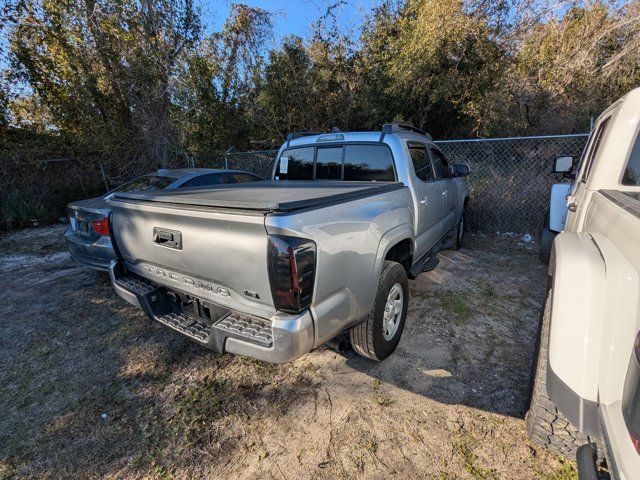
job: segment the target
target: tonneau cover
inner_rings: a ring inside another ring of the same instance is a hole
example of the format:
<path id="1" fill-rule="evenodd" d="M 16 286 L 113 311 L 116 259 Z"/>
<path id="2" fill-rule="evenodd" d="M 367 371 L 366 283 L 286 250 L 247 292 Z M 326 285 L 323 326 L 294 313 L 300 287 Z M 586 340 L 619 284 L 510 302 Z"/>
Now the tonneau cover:
<path id="1" fill-rule="evenodd" d="M 401 182 L 356 182 L 334 181 L 275 181 L 271 180 L 238 184 L 217 185 L 210 187 L 201 187 L 141 192 L 116 193 L 112 200 L 125 202 L 129 201 L 158 202 L 171 204 L 267 211 L 288 211 L 312 207 L 316 207 L 382 193 L 404 187 Z"/>

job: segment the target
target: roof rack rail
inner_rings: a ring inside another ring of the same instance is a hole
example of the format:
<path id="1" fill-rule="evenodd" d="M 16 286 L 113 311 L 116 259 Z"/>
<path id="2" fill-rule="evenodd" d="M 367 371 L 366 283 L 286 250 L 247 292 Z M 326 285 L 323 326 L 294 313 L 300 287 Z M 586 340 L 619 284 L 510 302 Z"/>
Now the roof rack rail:
<path id="1" fill-rule="evenodd" d="M 422 130 L 418 128 L 411 125 L 406 124 L 392 123 L 382 125 L 380 141 L 383 139 L 386 134 L 394 133 L 407 132 L 412 132 L 421 135 L 425 136 L 430 139 L 432 138 L 429 134 Z"/>
<path id="2" fill-rule="evenodd" d="M 303 132 L 293 132 L 288 134 L 286 140 L 287 138 L 287 141 L 307 136 L 317 135 L 321 134 L 321 132 L 317 132 L 305 131 Z"/>
<path id="3" fill-rule="evenodd" d="M 304 137 L 307 136 L 318 135 L 322 133 L 320 132 L 302 131 L 304 132 L 292 132 L 287 135 L 286 140 L 287 144 L 287 148 L 289 147 L 291 140 Z"/>

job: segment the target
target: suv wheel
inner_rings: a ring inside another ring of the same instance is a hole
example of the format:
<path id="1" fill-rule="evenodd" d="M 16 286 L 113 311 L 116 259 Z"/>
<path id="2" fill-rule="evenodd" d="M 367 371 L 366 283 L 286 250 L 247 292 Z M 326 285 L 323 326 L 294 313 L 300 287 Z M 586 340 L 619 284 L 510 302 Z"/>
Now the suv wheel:
<path id="1" fill-rule="evenodd" d="M 350 330 L 350 341 L 355 351 L 362 356 L 379 361 L 389 356 L 396 348 L 402 334 L 407 313 L 409 297 L 407 274 L 403 266 L 396 262 L 385 261 L 383 267 L 376 295 L 374 306 L 371 312 L 365 320 Z"/>
<path id="2" fill-rule="evenodd" d="M 546 379 L 548 356 L 552 290 L 549 290 L 543 315 L 539 341 L 538 354 L 534 359 L 531 373 L 535 372 L 530 408 L 525 417 L 525 425 L 529 438 L 539 444 L 574 461 L 575 461 L 577 449 L 581 446 L 588 443 L 596 443 L 598 449 L 599 463 L 603 463 L 603 449 L 599 438 L 585 435 L 578 430 L 557 408 L 549 397 L 546 388 Z"/>

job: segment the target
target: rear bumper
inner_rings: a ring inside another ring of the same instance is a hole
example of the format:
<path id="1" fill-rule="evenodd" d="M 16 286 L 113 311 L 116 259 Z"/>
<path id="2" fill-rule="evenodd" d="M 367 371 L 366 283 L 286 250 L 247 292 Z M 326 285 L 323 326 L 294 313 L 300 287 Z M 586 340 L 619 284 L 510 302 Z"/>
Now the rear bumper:
<path id="1" fill-rule="evenodd" d="M 219 353 L 231 353 L 248 356 L 263 361 L 275 363 L 290 362 L 313 349 L 314 335 L 314 323 L 310 312 L 306 311 L 296 315 L 275 315 L 268 319 L 257 317 L 228 309 L 218 318 L 212 320 L 195 317 L 175 309 L 168 297 L 170 293 L 167 289 L 139 276 L 126 272 L 122 265 L 114 259 L 108 268 L 112 285 L 118 295 L 129 303 L 144 310 L 150 318 L 188 337 L 200 345 Z"/>
<path id="2" fill-rule="evenodd" d="M 104 237 L 93 243 L 83 242 L 74 235 L 72 230 L 68 229 L 65 233 L 65 238 L 67 242 L 70 254 L 75 261 L 91 268 L 103 271 L 108 271 L 110 263 L 116 258 L 114 250 L 108 237 Z"/>

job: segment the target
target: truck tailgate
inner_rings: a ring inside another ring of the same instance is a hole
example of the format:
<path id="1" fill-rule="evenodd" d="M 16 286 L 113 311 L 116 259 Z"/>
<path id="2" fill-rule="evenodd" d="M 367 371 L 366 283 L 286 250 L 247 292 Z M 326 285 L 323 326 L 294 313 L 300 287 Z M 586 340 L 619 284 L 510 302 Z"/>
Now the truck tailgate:
<path id="1" fill-rule="evenodd" d="M 112 211 L 112 232 L 119 255 L 124 259 L 127 269 L 160 284 L 239 311 L 251 311 L 267 317 L 275 313 L 269 283 L 267 263 L 267 234 L 264 224 L 264 212 L 237 211 L 170 205 L 116 197 L 111 201 Z"/>

